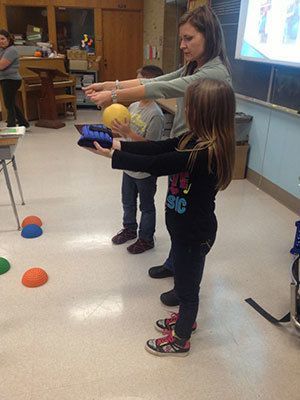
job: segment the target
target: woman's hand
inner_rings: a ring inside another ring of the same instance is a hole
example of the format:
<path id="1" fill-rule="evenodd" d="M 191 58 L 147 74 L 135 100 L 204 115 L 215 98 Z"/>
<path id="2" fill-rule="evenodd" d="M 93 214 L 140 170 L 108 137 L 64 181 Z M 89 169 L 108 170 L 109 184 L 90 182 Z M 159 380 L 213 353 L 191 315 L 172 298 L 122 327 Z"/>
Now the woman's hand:
<path id="1" fill-rule="evenodd" d="M 96 92 L 94 91 L 89 94 L 87 94 L 87 97 L 92 101 L 99 107 L 106 107 L 112 104 L 111 91 L 106 91 Z"/>
<path id="2" fill-rule="evenodd" d="M 131 131 L 129 126 L 129 122 L 126 118 L 124 122 L 124 123 L 119 122 L 116 118 L 112 123 L 111 130 L 112 128 L 112 132 L 117 134 L 122 137 L 127 138 L 131 136 Z"/>
<path id="3" fill-rule="evenodd" d="M 113 81 L 105 81 L 107 82 L 102 82 L 94 83 L 88 86 L 82 88 L 86 95 L 87 96 L 88 96 L 95 92 L 99 92 L 108 90 L 112 90 L 115 89 L 115 82 Z"/>
<path id="4" fill-rule="evenodd" d="M 104 83 L 100 82 L 101 83 L 94 83 L 88 86 L 84 87 L 82 87 L 82 89 L 85 93 L 86 97 L 94 92 L 98 92 L 104 90 L 103 85 L 104 87 Z"/>

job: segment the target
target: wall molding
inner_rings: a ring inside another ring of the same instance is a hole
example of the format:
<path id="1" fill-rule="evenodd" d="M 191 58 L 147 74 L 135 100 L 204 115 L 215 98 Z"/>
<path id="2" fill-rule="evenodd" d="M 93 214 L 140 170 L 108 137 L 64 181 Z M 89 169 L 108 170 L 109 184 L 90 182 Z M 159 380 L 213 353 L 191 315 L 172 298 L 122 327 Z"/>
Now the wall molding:
<path id="1" fill-rule="evenodd" d="M 253 184 L 266 193 L 298 215 L 300 215 L 300 199 L 299 199 L 278 186 L 267 179 L 252 169 L 248 168 L 246 178 Z"/>

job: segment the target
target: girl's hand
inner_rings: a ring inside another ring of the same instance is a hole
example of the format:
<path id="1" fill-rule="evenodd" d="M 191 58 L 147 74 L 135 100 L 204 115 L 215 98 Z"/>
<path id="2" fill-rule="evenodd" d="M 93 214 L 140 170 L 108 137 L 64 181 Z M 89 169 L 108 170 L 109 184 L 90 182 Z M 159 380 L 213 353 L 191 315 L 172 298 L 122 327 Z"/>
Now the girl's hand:
<path id="1" fill-rule="evenodd" d="M 90 148 L 86 147 L 84 148 L 94 153 L 108 158 L 112 158 L 112 154 L 113 154 L 114 150 L 113 148 L 109 149 L 101 147 L 97 141 L 93 142 L 95 148 Z"/>
<path id="2" fill-rule="evenodd" d="M 121 145 L 119 140 L 113 139 L 113 141 L 111 149 L 103 148 L 97 141 L 93 142 L 95 148 L 90 148 L 86 147 L 84 148 L 94 153 L 108 158 L 112 158 L 112 157 L 114 150 L 121 150 Z"/>
<path id="3" fill-rule="evenodd" d="M 116 118 L 112 123 L 111 130 L 112 128 L 112 132 L 117 134 L 125 138 L 126 138 L 130 137 L 131 129 L 130 131 L 129 122 L 126 118 L 124 122 L 124 123 L 119 122 Z"/>
<path id="4" fill-rule="evenodd" d="M 87 97 L 92 101 L 99 107 L 106 107 L 112 104 L 111 93 L 111 91 L 105 91 L 97 92 L 93 91 L 89 94 L 87 94 Z"/>

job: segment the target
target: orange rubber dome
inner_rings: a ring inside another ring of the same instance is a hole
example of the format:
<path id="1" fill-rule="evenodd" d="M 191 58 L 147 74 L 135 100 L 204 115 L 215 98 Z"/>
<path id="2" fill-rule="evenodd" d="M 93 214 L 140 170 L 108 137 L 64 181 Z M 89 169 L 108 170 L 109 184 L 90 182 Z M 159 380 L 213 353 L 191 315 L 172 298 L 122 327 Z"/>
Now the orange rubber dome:
<path id="1" fill-rule="evenodd" d="M 24 286 L 31 287 L 36 287 L 40 286 L 44 284 L 48 281 L 48 276 L 46 272 L 41 268 L 36 267 L 30 269 L 25 272 L 22 278 L 22 282 Z"/>
<path id="2" fill-rule="evenodd" d="M 21 225 L 22 227 L 23 228 L 28 225 L 33 225 L 31 224 L 38 225 L 40 227 L 42 226 L 42 222 L 40 218 L 32 215 L 33 216 L 29 216 L 25 217 Z"/>

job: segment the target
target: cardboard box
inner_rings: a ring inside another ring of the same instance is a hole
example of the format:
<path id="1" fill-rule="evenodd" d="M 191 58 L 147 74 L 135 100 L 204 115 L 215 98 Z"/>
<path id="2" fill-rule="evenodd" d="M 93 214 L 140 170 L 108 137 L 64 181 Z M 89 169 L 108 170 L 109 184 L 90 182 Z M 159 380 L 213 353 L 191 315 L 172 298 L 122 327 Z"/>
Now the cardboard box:
<path id="1" fill-rule="evenodd" d="M 69 59 L 69 69 L 72 70 L 82 70 L 84 71 L 88 69 L 88 61 L 86 60 L 75 60 L 71 59 L 70 61 Z"/>
<path id="2" fill-rule="evenodd" d="M 86 51 L 84 50 L 67 50 L 67 58 L 70 60 L 87 60 L 88 56 Z"/>
<path id="3" fill-rule="evenodd" d="M 99 69 L 99 62 L 95 61 L 88 61 L 88 69 L 94 70 L 98 71 Z"/>
<path id="4" fill-rule="evenodd" d="M 241 145 L 236 145 L 235 162 L 234 172 L 233 175 L 233 179 L 243 179 L 245 178 L 247 162 L 247 158 L 249 149 L 249 144 L 245 144 Z"/>

